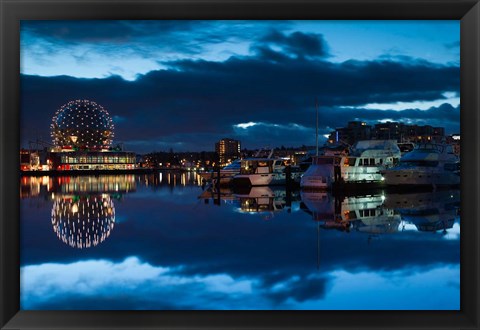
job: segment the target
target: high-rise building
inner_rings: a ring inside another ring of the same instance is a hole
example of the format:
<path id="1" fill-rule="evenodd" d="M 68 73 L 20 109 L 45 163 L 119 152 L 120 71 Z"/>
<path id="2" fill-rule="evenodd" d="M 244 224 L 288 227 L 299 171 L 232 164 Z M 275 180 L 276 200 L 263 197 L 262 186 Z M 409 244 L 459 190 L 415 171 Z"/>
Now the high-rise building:
<path id="1" fill-rule="evenodd" d="M 236 159 L 240 158 L 241 143 L 237 140 L 225 138 L 215 144 L 215 150 L 219 157 L 219 161 L 220 165 L 224 165 Z"/>

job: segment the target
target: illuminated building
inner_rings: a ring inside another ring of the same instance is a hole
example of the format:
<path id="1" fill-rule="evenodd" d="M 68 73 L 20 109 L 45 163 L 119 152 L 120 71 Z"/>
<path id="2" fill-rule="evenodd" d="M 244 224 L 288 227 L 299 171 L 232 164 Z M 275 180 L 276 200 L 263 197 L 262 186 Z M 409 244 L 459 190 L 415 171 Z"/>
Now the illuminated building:
<path id="1" fill-rule="evenodd" d="M 54 146 L 49 154 L 48 165 L 49 169 L 58 170 L 123 170 L 135 168 L 136 158 L 134 153 L 122 151 L 120 147 L 113 147 L 111 146 L 114 135 L 114 126 L 111 118 L 108 112 L 100 105 L 92 101 L 86 100 L 77 100 L 69 102 L 61 107 L 55 114 L 52 120 L 51 129 L 51 135 Z"/>
<path id="2" fill-rule="evenodd" d="M 445 136 L 445 131 L 443 127 L 433 127 L 429 125 L 420 126 L 418 125 L 409 125 L 397 122 L 387 122 L 383 123 L 375 124 L 374 135 L 375 139 L 390 139 L 395 140 L 398 142 L 441 142 Z"/>
<path id="3" fill-rule="evenodd" d="M 411 142 L 415 143 L 420 142 L 441 142 L 445 137 L 445 129 L 442 127 L 433 127 L 429 125 L 420 126 L 418 125 L 410 125 L 398 122 L 389 122 L 391 121 L 375 124 L 373 127 L 364 122 L 358 121 L 352 121 L 348 123 L 347 127 L 338 128 L 329 134 L 328 141 L 332 144 L 346 144 L 351 145 L 361 140 L 368 140 L 372 139 L 381 140 L 395 140 L 398 142 Z"/>
<path id="4" fill-rule="evenodd" d="M 22 149 L 20 151 L 20 169 L 23 170 L 30 170 L 31 166 L 31 160 L 30 153 L 28 150 Z"/>
<path id="5" fill-rule="evenodd" d="M 77 100 L 69 102 L 61 107 L 55 114 L 52 120 L 51 129 L 51 135 L 54 145 L 63 150 L 80 149 L 103 149 L 107 148 L 111 145 L 114 134 L 114 126 L 108 112 L 100 105 L 94 102 L 87 100 Z"/>
<path id="6" fill-rule="evenodd" d="M 100 195 L 87 195 L 83 196 L 69 195 L 56 196 L 51 215 L 51 220 L 54 231 L 59 239 L 64 243 L 74 248 L 83 249 L 98 245 L 106 240 L 109 236 L 114 227 L 115 221 L 115 210 L 113 202 L 109 194 L 102 194 Z"/>
<path id="7" fill-rule="evenodd" d="M 240 141 L 227 138 L 224 138 L 215 144 L 215 150 L 219 157 L 220 165 L 224 165 L 236 159 L 240 158 L 240 154 L 241 146 Z"/>
<path id="8" fill-rule="evenodd" d="M 338 128 L 330 134 L 329 141 L 336 144 L 338 143 L 352 145 L 356 142 L 362 140 L 367 140 L 371 139 L 371 126 L 366 124 L 365 122 L 357 121 L 350 121 L 347 126 L 348 127 Z"/>

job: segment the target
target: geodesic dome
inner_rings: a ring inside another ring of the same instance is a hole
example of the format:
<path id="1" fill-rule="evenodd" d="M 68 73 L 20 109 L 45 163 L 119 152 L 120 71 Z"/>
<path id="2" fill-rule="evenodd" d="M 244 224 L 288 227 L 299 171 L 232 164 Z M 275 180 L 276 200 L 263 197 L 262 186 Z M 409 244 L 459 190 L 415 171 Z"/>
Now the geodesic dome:
<path id="1" fill-rule="evenodd" d="M 105 148 L 111 145 L 114 134 L 114 126 L 111 118 L 108 112 L 101 105 L 89 100 L 75 100 L 63 105 L 55 114 L 52 120 L 51 129 L 51 136 L 54 145 L 58 147 L 74 147 L 92 149 Z"/>

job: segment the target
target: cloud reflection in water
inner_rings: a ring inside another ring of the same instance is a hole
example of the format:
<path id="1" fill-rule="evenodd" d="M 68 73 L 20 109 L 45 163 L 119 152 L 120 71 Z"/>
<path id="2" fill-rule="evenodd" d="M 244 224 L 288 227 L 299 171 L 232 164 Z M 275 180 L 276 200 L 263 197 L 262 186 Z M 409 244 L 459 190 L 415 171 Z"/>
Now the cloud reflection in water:
<path id="1" fill-rule="evenodd" d="M 404 309 L 403 299 L 410 299 L 411 309 L 454 309 L 459 307 L 459 299 L 448 300 L 442 299 L 446 291 L 455 292 L 459 288 L 458 266 L 441 266 L 428 270 L 415 270 L 353 273 L 341 270 L 309 275 L 306 279 L 295 276 L 271 286 L 261 285 L 266 282 L 260 273 L 256 276 L 235 278 L 227 274 L 197 275 L 180 275 L 168 267 L 153 266 L 135 257 L 130 257 L 117 264 L 106 260 L 92 260 L 63 264 L 48 263 L 21 267 L 22 277 L 22 309 L 47 309 L 53 302 L 57 309 L 269 309 L 364 309 L 368 310 L 383 309 Z M 98 302 L 92 305 L 91 300 Z M 395 299 L 388 299 L 394 295 Z"/>

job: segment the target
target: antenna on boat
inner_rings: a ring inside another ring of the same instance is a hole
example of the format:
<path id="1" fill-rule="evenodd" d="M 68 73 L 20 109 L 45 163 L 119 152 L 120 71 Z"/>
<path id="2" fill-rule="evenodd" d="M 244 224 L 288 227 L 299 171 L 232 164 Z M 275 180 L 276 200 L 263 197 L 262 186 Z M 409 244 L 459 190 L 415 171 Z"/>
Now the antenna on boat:
<path id="1" fill-rule="evenodd" d="M 318 121 L 319 117 L 318 104 L 318 99 L 316 96 L 315 100 L 316 114 L 316 155 L 317 157 L 319 153 L 318 146 Z"/>

